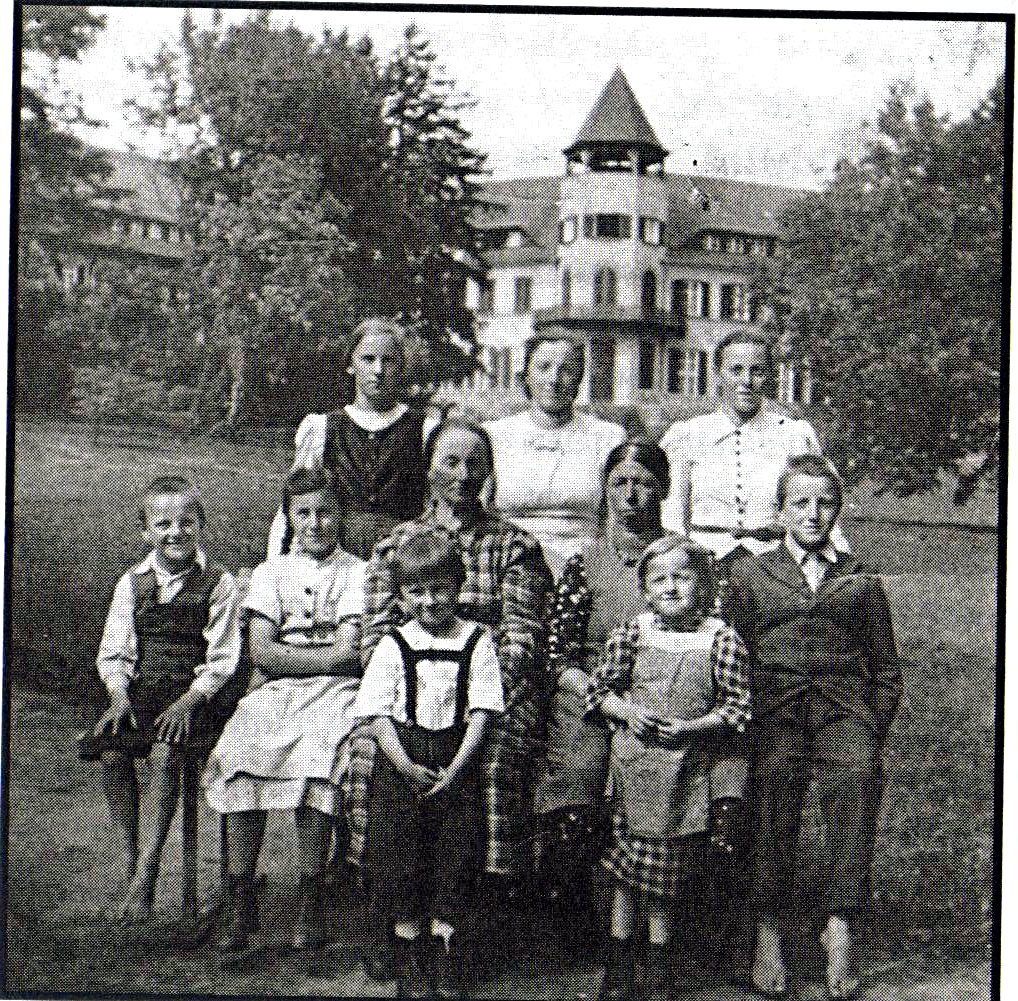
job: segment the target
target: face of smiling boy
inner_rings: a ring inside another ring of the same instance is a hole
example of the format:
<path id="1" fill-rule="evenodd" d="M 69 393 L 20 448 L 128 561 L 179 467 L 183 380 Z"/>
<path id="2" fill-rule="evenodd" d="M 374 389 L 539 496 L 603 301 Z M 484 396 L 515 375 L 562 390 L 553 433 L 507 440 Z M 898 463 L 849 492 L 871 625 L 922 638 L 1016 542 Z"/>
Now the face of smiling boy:
<path id="1" fill-rule="evenodd" d="M 157 561 L 166 569 L 176 571 L 184 568 L 195 561 L 203 521 L 200 510 L 191 496 L 179 494 L 165 494 L 148 497 L 145 502 L 145 523 L 142 530 L 143 536 L 155 553 Z"/>
<path id="2" fill-rule="evenodd" d="M 792 475 L 787 484 L 784 502 L 780 512 L 781 522 L 794 540 L 806 551 L 818 551 L 826 545 L 840 510 L 840 506 L 836 490 L 827 477 L 800 474 Z"/>
<path id="3" fill-rule="evenodd" d="M 331 491 L 319 490 L 293 497 L 289 506 L 289 515 L 294 542 L 303 554 L 316 558 L 322 558 L 333 552 L 338 542 L 340 519 L 339 503 Z"/>
<path id="4" fill-rule="evenodd" d="M 401 600 L 406 612 L 428 631 L 437 632 L 448 629 L 452 623 L 456 614 L 460 587 L 458 582 L 452 579 L 403 584 L 400 589 Z"/>

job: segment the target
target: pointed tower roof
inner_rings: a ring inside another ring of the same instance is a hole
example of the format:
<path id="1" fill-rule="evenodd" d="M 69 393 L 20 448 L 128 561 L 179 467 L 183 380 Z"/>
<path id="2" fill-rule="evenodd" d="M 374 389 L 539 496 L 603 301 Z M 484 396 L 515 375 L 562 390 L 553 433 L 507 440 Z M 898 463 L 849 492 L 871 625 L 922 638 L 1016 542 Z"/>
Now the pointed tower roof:
<path id="1" fill-rule="evenodd" d="M 564 152 L 568 157 L 579 147 L 591 144 L 614 144 L 640 147 L 666 154 L 620 66 L 616 67 L 573 142 Z"/>

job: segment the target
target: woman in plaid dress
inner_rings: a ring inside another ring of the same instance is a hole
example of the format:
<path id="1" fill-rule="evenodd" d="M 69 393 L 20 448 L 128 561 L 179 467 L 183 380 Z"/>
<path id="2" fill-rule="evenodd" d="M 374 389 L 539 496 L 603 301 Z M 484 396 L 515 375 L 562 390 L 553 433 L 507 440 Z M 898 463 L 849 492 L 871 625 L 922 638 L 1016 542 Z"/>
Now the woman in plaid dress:
<path id="1" fill-rule="evenodd" d="M 539 656 L 543 638 L 543 615 L 553 580 L 535 538 L 483 507 L 480 499 L 493 472 L 492 444 L 486 432 L 474 422 L 448 417 L 433 430 L 424 446 L 429 495 L 422 516 L 397 527 L 389 537 L 378 544 L 368 567 L 361 656 L 366 664 L 381 637 L 404 621 L 390 577 L 389 565 L 396 549 L 410 536 L 427 527 L 450 533 L 459 545 L 467 572 L 459 598 L 459 615 L 493 628 L 504 687 L 506 711 L 492 730 L 481 761 L 485 815 L 484 871 L 493 885 L 519 875 L 530 860 L 530 805 L 526 793 L 528 764 L 534 757 L 536 734 L 546 698 L 545 668 Z M 346 786 L 350 840 L 349 861 L 359 865 L 363 856 L 367 808 L 376 749 L 373 739 L 360 735 L 354 737 Z"/>
<path id="2" fill-rule="evenodd" d="M 611 767 L 614 799 L 613 842 L 603 862 L 614 883 L 609 963 L 602 998 L 628 998 L 634 977 L 632 944 L 638 902 L 646 909 L 649 937 L 646 994 L 649 1001 L 668 998 L 666 950 L 673 932 L 672 902 L 679 898 L 691 879 L 708 865 L 712 759 L 717 755 L 717 738 L 733 728 L 742 730 L 749 718 L 748 652 L 738 635 L 720 620 L 707 616 L 715 600 L 713 557 L 708 550 L 682 537 L 666 536 L 649 545 L 637 567 L 639 583 L 649 610 L 612 631 L 587 693 L 588 715 L 606 718 L 614 725 Z"/>

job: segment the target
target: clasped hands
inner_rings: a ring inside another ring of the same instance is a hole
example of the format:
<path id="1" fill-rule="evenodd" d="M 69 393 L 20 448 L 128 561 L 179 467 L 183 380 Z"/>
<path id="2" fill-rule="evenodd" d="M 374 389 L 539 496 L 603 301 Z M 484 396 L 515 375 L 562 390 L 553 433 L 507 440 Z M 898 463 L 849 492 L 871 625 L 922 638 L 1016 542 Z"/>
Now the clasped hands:
<path id="1" fill-rule="evenodd" d="M 623 716 L 624 723 L 639 740 L 656 743 L 668 748 L 680 748 L 687 744 L 693 731 L 686 720 L 660 716 L 632 702 L 626 701 Z"/>
<path id="2" fill-rule="evenodd" d="M 409 782 L 418 798 L 432 798 L 449 789 L 454 785 L 459 776 L 459 772 L 451 769 L 432 768 L 412 762 L 410 766 L 403 771 L 403 775 Z"/>

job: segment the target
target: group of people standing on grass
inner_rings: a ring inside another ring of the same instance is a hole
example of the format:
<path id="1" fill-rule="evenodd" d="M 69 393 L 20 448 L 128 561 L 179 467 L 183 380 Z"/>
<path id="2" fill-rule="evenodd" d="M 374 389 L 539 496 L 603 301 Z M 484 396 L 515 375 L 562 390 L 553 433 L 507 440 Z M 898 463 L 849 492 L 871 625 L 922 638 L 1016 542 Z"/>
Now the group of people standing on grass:
<path id="1" fill-rule="evenodd" d="M 668 959 L 675 913 L 710 873 L 725 873 L 725 897 L 754 918 L 749 985 L 769 997 L 789 990 L 779 920 L 790 904 L 804 793 L 816 777 L 833 861 L 824 890 L 827 987 L 834 998 L 857 994 L 854 923 L 866 902 L 879 799 L 881 750 L 902 688 L 887 602 L 880 581 L 853 560 L 837 522 L 843 487 L 810 426 L 763 400 L 772 369 L 771 347 L 757 333 L 732 333 L 714 352 L 722 395 L 716 412 L 672 426 L 659 445 L 574 408 L 584 369 L 584 347 L 559 333 L 539 333 L 527 344 L 521 380 L 528 407 L 517 415 L 482 424 L 462 415 L 434 418 L 404 401 L 405 337 L 397 324 L 375 318 L 355 329 L 346 360 L 353 401 L 333 414 L 308 416 L 297 430 L 295 462 L 269 535 L 269 550 L 241 603 L 234 579 L 200 548 L 204 511 L 194 486 L 174 476 L 154 481 L 141 501 L 142 532 L 153 552 L 117 584 L 97 663 L 112 703 L 95 728 L 108 798 L 132 871 L 124 913 L 137 918 L 151 907 L 161 847 L 174 809 L 182 745 L 211 746 L 203 778 L 208 803 L 226 818 L 231 914 L 219 947 L 240 950 L 258 927 L 257 866 L 268 809 L 294 812 L 301 887 L 292 945 L 310 949 L 326 941 L 327 868 L 337 846 L 362 874 L 383 927 L 367 968 L 377 979 L 396 978 L 403 996 L 461 996 L 465 943 L 498 938 L 498 919 L 528 873 L 560 914 L 559 926 L 589 943 L 595 909 L 589 893 L 598 861 L 613 889 L 602 998 L 667 999 L 675 983 Z M 223 726 L 222 694 L 244 645 L 254 677 Z M 140 834 L 135 756 L 152 760 L 154 805 Z M 648 940 L 638 976 L 635 942 L 645 919 Z"/>

